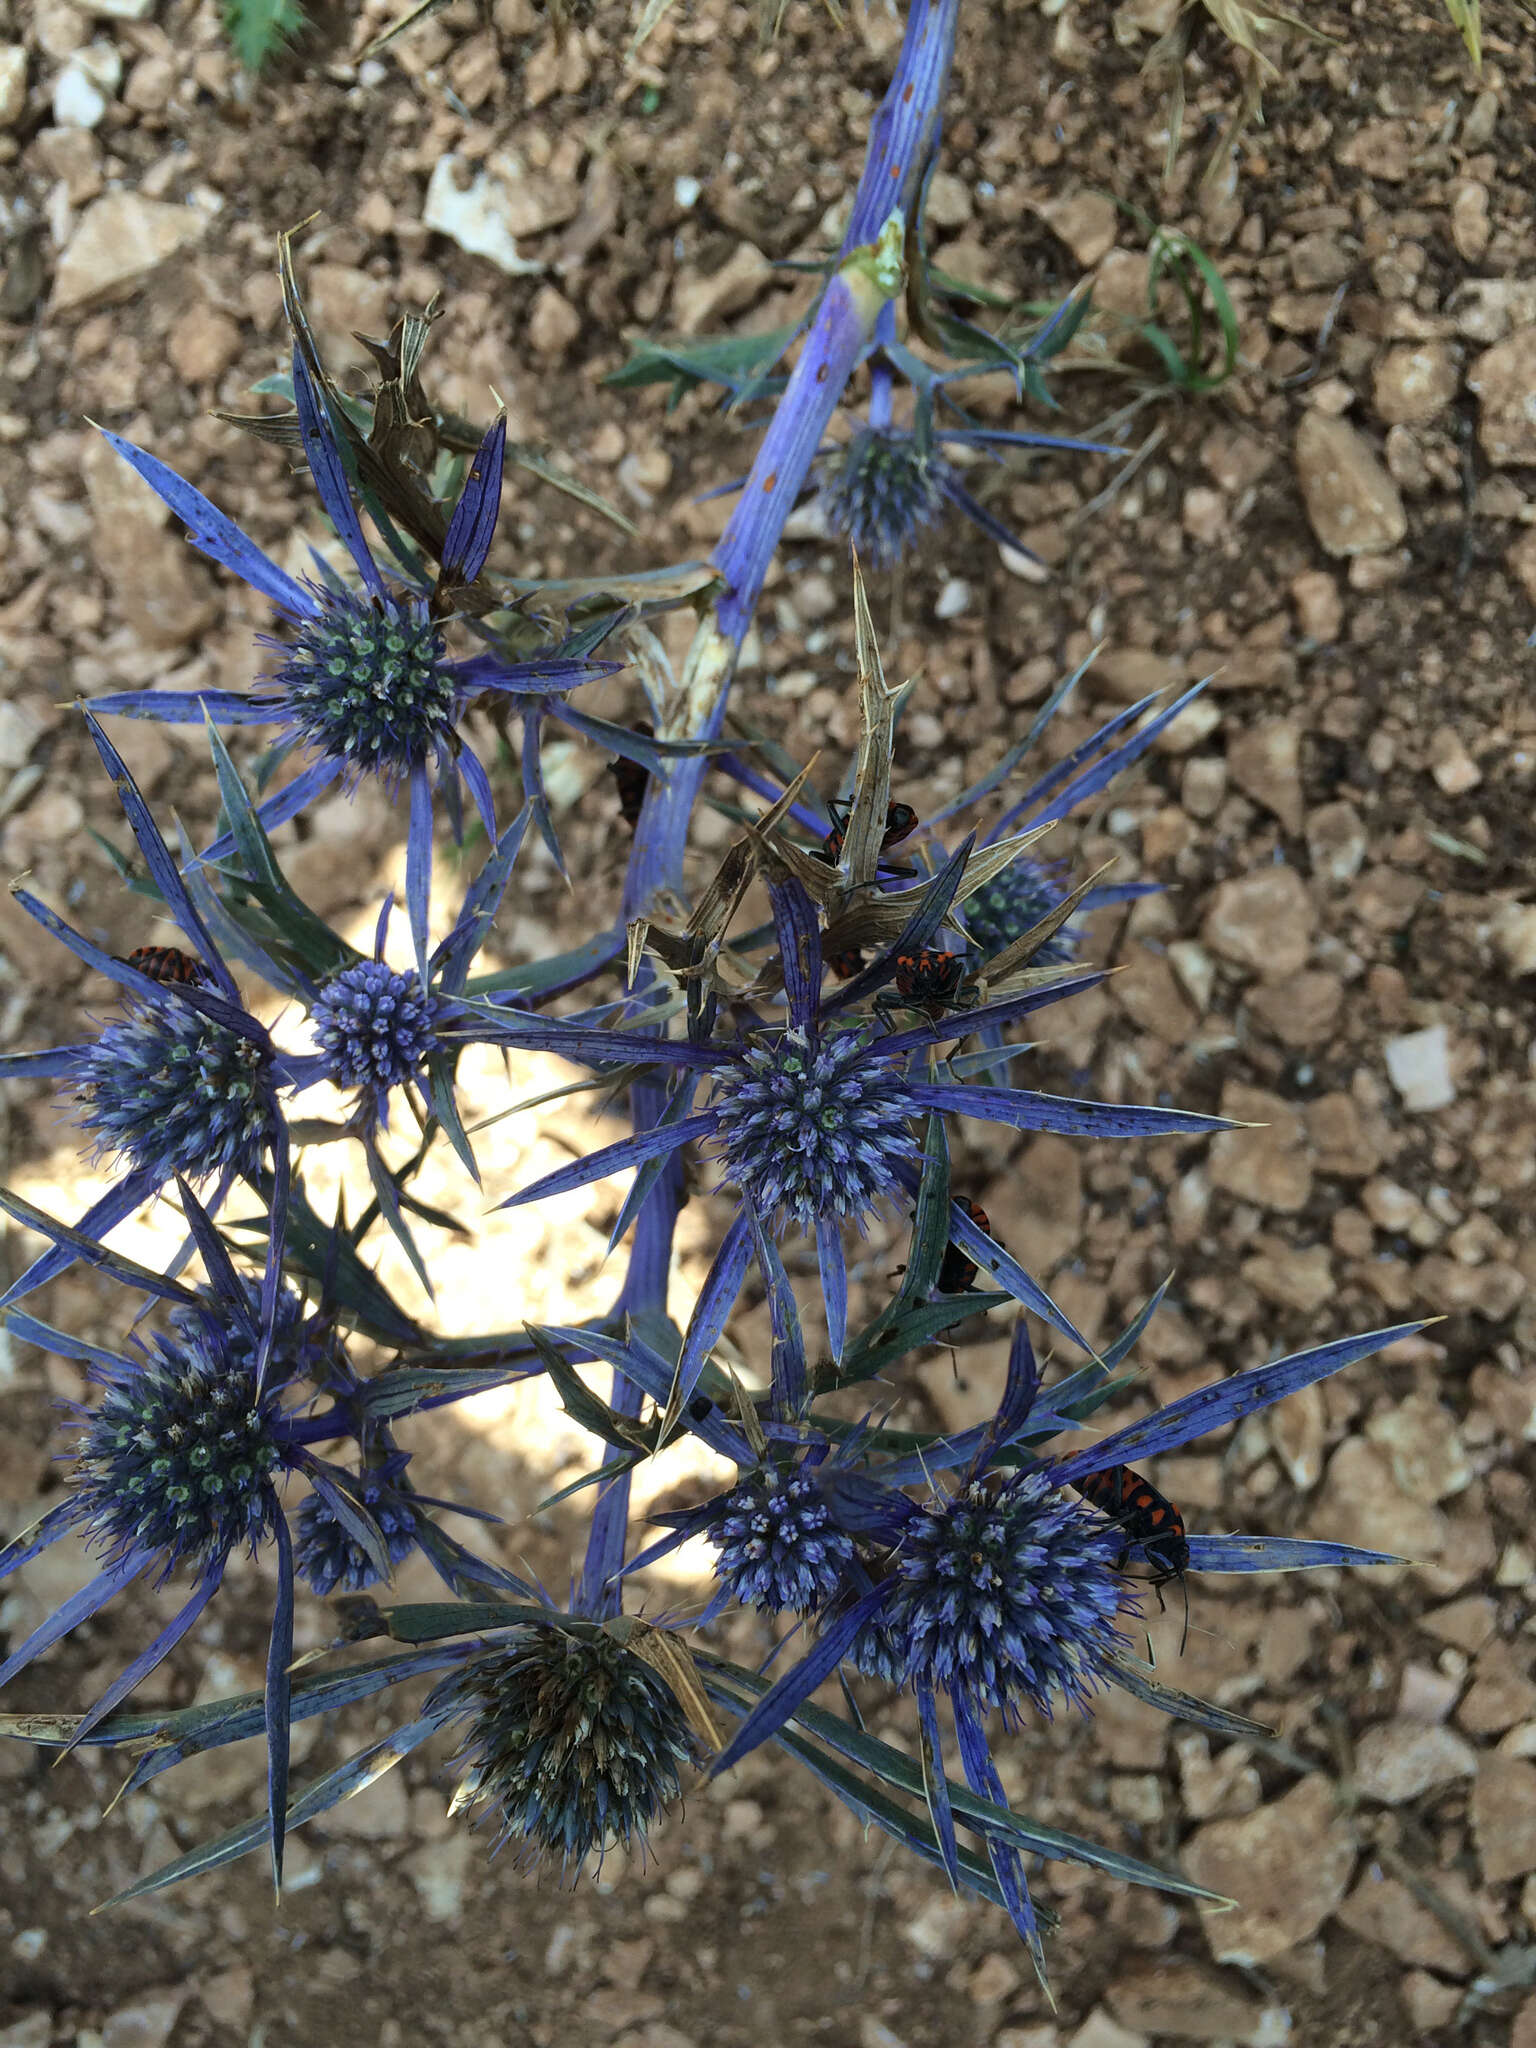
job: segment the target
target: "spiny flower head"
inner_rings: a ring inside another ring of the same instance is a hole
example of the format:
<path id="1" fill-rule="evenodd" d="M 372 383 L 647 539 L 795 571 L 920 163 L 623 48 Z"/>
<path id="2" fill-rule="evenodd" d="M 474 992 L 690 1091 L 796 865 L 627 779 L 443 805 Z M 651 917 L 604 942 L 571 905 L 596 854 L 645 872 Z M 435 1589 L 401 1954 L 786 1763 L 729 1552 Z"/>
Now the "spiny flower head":
<path id="1" fill-rule="evenodd" d="M 163 1002 L 129 1001 L 125 1016 L 108 1024 L 78 1062 L 74 1075 L 82 1128 L 94 1138 L 97 1157 L 116 1156 L 129 1170 L 145 1170 L 163 1181 L 177 1173 L 194 1180 L 229 1171 L 247 1175 L 254 1171 L 274 1125 L 268 1062 L 260 1045 L 169 994 Z"/>
<path id="2" fill-rule="evenodd" d="M 112 1375 L 100 1404 L 84 1423 L 75 1456 L 83 1519 L 112 1556 L 157 1553 L 163 1560 L 162 1576 L 183 1565 L 202 1567 L 220 1560 L 242 1541 L 254 1549 L 272 1531 L 279 1509 L 273 1480 L 283 1459 L 282 1417 L 275 1380 L 258 1397 L 253 1375 L 222 1340 L 220 1324 L 207 1314 L 187 1314 L 173 1335 L 156 1338 L 141 1360 Z"/>
<path id="3" fill-rule="evenodd" d="M 528 1863 L 549 1855 L 566 1867 L 619 1841 L 628 1846 L 681 1791 L 680 1768 L 692 1748 L 682 1707 L 660 1676 L 610 1635 L 598 1632 L 577 1635 L 553 1626 L 518 1630 L 506 1643 L 467 1664 L 436 1688 L 425 1709 L 441 1723 L 464 1723 L 455 1762 L 462 1773 L 452 1810 L 483 1804 L 498 1823 L 497 1847 L 514 1840 Z"/>
<path id="4" fill-rule="evenodd" d="M 1023 855 L 966 899 L 962 911 L 967 930 L 986 956 L 998 954 L 1056 909 L 1071 891 L 1064 863 L 1036 862 Z M 1031 966 L 1069 964 L 1076 957 L 1081 941 L 1081 932 L 1070 921 L 1058 929 L 1032 956 Z"/>
<path id="5" fill-rule="evenodd" d="M 911 432 L 891 426 L 863 425 L 838 449 L 823 457 L 819 465 L 820 501 L 829 529 L 853 543 L 861 558 L 879 570 L 892 566 L 942 514 L 959 479 L 954 467 L 931 443 L 924 448 Z"/>
<path id="6" fill-rule="evenodd" d="M 341 1087 L 361 1087 L 381 1095 L 419 1073 L 436 1045 L 436 1026 L 444 1005 L 423 986 L 418 975 L 396 972 L 380 961 L 365 959 L 348 966 L 323 986 L 310 1016 L 320 1046 L 330 1062 L 331 1078 Z"/>
<path id="7" fill-rule="evenodd" d="M 810 1472 L 797 1468 L 786 1473 L 766 1464 L 749 1473 L 715 1504 L 702 1533 L 719 1549 L 715 1573 L 736 1600 L 767 1613 L 815 1611 L 835 1594 L 856 1554 L 852 1539 L 835 1524 L 825 1496 Z"/>
<path id="8" fill-rule="evenodd" d="M 306 1498 L 299 1511 L 296 1550 L 296 1567 L 316 1594 L 326 1598 L 338 1589 L 357 1594 L 380 1581 L 380 1574 L 374 1561 L 339 1519 L 330 1504 L 317 1492 Z M 381 1533 L 392 1566 L 399 1566 L 414 1548 L 417 1517 L 409 1499 L 393 1481 L 386 1469 L 364 1473 L 356 1496 Z"/>
<path id="9" fill-rule="evenodd" d="M 340 763 L 348 779 L 375 773 L 391 784 L 401 781 L 416 763 L 442 753 L 455 726 L 459 687 L 454 671 L 447 665 L 445 644 L 423 598 L 386 592 L 365 597 L 316 586 L 314 612 L 299 621 L 294 640 L 269 680 L 284 691 L 289 717 L 316 751 Z"/>
<path id="10" fill-rule="evenodd" d="M 982 1713 L 998 1707 L 1011 1716 L 1026 1699 L 1047 1716 L 1056 1695 L 1082 1705 L 1096 1688 L 1103 1659 L 1121 1645 L 1116 1620 L 1129 1601 L 1124 1581 L 1114 1568 L 1121 1537 L 1038 1472 L 968 1483 L 955 1494 L 919 1507 L 907 1521 L 891 1564 L 896 1584 L 875 1625 L 855 1647 L 860 1669 L 969 1697 Z"/>
<path id="11" fill-rule="evenodd" d="M 862 1028 L 819 1034 L 795 1028 L 750 1044 L 718 1078 L 714 1107 L 727 1177 L 751 1196 L 761 1216 L 788 1219 L 806 1230 L 826 1216 L 861 1218 L 897 1188 L 900 1170 L 917 1151 L 910 1124 L 918 1109 L 897 1067 L 880 1053 Z"/>

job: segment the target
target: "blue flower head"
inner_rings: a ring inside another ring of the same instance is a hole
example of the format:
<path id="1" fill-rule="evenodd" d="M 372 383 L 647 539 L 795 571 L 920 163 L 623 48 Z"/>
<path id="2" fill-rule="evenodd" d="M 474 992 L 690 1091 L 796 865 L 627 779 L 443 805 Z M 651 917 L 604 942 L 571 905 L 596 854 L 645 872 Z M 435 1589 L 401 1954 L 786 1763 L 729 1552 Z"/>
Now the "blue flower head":
<path id="1" fill-rule="evenodd" d="M 375 773 L 393 785 L 403 779 L 417 762 L 446 753 L 458 710 L 458 688 L 441 633 L 424 598 L 388 593 L 365 599 L 343 590 L 311 586 L 316 609 L 298 624 L 292 645 L 267 679 L 284 697 L 293 725 L 315 753 L 342 762 L 349 778 Z"/>
<path id="2" fill-rule="evenodd" d="M 319 1596 L 328 1597 L 339 1590 L 355 1594 L 384 1581 L 377 1556 L 364 1547 L 339 1515 L 333 1500 L 314 1492 L 304 1502 L 299 1511 L 295 1558 L 298 1572 Z M 363 1507 L 380 1534 L 391 1566 L 399 1566 L 416 1546 L 419 1517 L 407 1493 L 395 1483 L 406 1457 L 401 1453 L 383 1467 L 366 1471 L 358 1477 L 351 1496 Z"/>
<path id="3" fill-rule="evenodd" d="M 332 1080 L 341 1088 L 357 1087 L 379 1100 L 403 1083 L 417 1077 L 439 1045 L 437 1027 L 447 1006 L 421 984 L 420 976 L 393 971 L 381 961 L 363 959 L 343 969 L 321 987 L 311 1010 L 311 1021 Z"/>
<path id="4" fill-rule="evenodd" d="M 1072 891 L 1065 863 L 1036 861 L 1023 854 L 1006 869 L 967 897 L 962 912 L 966 930 L 985 956 L 997 956 L 1056 909 Z M 1068 965 L 1076 958 L 1082 939 L 1081 930 L 1070 920 L 1054 931 L 1032 955 L 1031 966 Z"/>
<path id="5" fill-rule="evenodd" d="M 452 1810 L 482 1806 L 497 1826 L 496 1848 L 512 1841 L 526 1864 L 557 1858 L 563 1872 L 613 1845 L 644 1841 L 646 1829 L 681 1793 L 680 1769 L 693 1749 L 682 1707 L 662 1677 L 610 1634 L 588 1627 L 576 1633 L 555 1625 L 516 1629 L 501 1646 L 470 1661 L 441 1684 L 428 1700 L 424 1713 L 440 1725 L 459 1725 L 459 1747 L 454 1761 L 462 1777 Z"/>
<path id="6" fill-rule="evenodd" d="M 878 569 L 891 568 L 944 513 L 960 480 L 955 468 L 932 444 L 924 448 L 912 433 L 890 426 L 863 425 L 856 428 L 845 444 L 822 457 L 818 465 L 820 504 L 829 529 L 852 544 L 862 559 Z"/>
<path id="7" fill-rule="evenodd" d="M 787 1611 L 807 1615 L 831 1600 L 843 1583 L 856 1554 L 853 1539 L 836 1525 L 826 1497 L 811 1471 L 798 1466 L 785 1471 L 766 1463 L 743 1476 L 733 1488 L 710 1505 L 701 1532 L 717 1548 L 716 1577 L 735 1600 L 769 1614 Z"/>
<path id="8" fill-rule="evenodd" d="M 95 1043 L 82 1047 L 71 1078 L 80 1108 L 80 1125 L 95 1140 L 95 1157 L 116 1159 L 127 1173 L 148 1174 L 159 1185 L 178 1174 L 195 1181 L 227 1173 L 248 1176 L 255 1171 L 274 1134 L 273 1078 L 268 1054 L 260 1043 L 197 1009 L 171 989 L 161 998 L 126 1001 L 124 1018 L 107 1023 Z"/>

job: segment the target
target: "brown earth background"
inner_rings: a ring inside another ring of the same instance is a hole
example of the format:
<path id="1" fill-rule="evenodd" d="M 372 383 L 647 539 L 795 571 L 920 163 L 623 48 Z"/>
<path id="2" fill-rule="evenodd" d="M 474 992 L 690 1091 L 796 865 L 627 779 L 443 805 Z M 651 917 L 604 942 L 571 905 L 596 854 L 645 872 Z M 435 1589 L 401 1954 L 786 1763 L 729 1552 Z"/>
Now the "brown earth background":
<path id="1" fill-rule="evenodd" d="M 896 760 L 901 792 L 930 808 L 992 764 L 1061 671 L 1104 643 L 1049 756 L 1147 689 L 1215 676 L 1135 779 L 1061 835 L 1063 852 L 1165 892 L 1095 924 L 1091 951 L 1123 971 L 1048 1021 L 1041 1086 L 1216 1110 L 1261 1127 L 1199 1144 L 1091 1147 L 970 1128 L 956 1176 L 1089 1334 L 1114 1331 L 1170 1271 L 1171 1300 L 1143 1341 L 1147 1404 L 1306 1343 L 1427 1312 L 1428 1334 L 1155 1469 L 1194 1527 L 1330 1535 L 1422 1559 L 1401 1571 L 1198 1582 L 1183 1659 L 1175 1616 L 1153 1630 L 1167 1676 L 1275 1728 L 1272 1745 L 1224 1747 L 1122 1699 L 998 1744 L 1012 1799 L 1033 1817 L 1181 1865 L 1242 1902 L 1218 1917 L 1051 1865 L 1053 2014 L 1000 1915 L 949 1893 L 765 1751 L 572 1894 L 522 1875 L 446 1815 L 443 1757 L 425 1753 L 291 1843 L 293 1887 L 276 1912 L 258 1860 L 93 1920 L 88 1908 L 260 1801 L 254 1746 L 195 1763 L 107 1813 L 119 1765 L 0 1747 L 0 2048 L 594 2044 L 592 2048 L 1143 2048 L 1150 2042 L 1536 2044 L 1536 1704 L 1530 1442 L 1536 1435 L 1533 1040 L 1536 528 L 1536 65 L 1528 16 L 1488 0 L 1482 78 L 1436 8 L 1371 0 L 1305 9 L 1327 44 L 1293 39 L 1230 177 L 1202 193 L 1196 177 L 1239 84 L 1219 38 L 1189 63 L 1185 150 L 1163 186 L 1165 102 L 1138 69 L 1168 5 L 977 1 L 965 10 L 930 230 L 945 269 L 1042 303 L 1096 274 L 1099 342 L 1058 379 L 1064 428 L 1085 433 L 1121 412 L 1134 466 L 1046 457 L 970 476 L 1052 568 L 1028 574 L 957 520 L 871 591 L 891 676 L 922 675 Z M 634 333 L 741 331 L 798 313 L 810 282 L 775 265 L 832 244 L 901 32 L 882 6 L 841 26 L 796 0 L 770 48 L 745 7 L 686 0 L 624 68 L 631 18 L 602 4 L 558 37 L 526 0 L 453 4 L 376 61 L 353 56 L 394 10 L 320 8 L 313 36 L 254 87 L 228 56 L 215 6 L 178 0 L 0 1 L 0 863 L 120 951 L 153 935 L 85 829 L 126 837 L 67 699 L 137 683 L 241 687 L 259 671 L 260 602 L 194 556 L 85 420 L 148 444 L 297 568 L 315 519 L 281 457 L 215 421 L 283 360 L 275 237 L 304 220 L 297 260 L 332 367 L 358 374 L 364 333 L 443 294 L 428 380 L 439 399 L 549 450 L 635 522 L 633 541 L 546 486 L 515 477 L 493 567 L 552 576 L 706 555 L 730 505 L 694 497 L 746 468 L 751 439 L 707 404 L 604 389 Z M 496 1220 L 447 1165 L 423 1189 L 465 1214 L 475 1241 L 434 1245 L 453 1328 L 580 1314 L 606 1301 L 614 1185 Z M 791 746 L 841 765 L 855 737 L 848 574 L 839 553 L 809 529 L 787 544 L 741 668 L 737 707 Z M 487 1397 L 414 1432 L 424 1487 L 502 1508 L 501 1555 L 566 1584 L 574 1524 L 534 1509 L 582 1469 L 582 1440 L 539 1395 Z M 526 856 L 491 957 L 521 961 L 611 916 L 625 851 L 601 757 L 562 742 L 551 768 L 574 893 L 538 851 Z M 1214 395 L 1173 394 L 1129 334 L 1144 299 L 1147 233 L 1117 200 L 1195 235 L 1218 264 L 1240 321 L 1241 365 Z M 284 841 L 296 884 L 355 936 L 400 868 L 398 820 L 372 797 L 324 804 Z M 58 1487 L 56 1401 L 82 1393 L 76 1368 L 20 1347 L 0 1355 L 0 1509 L 19 1528 Z M 68 1040 L 105 991 L 0 899 L 0 1047 Z M 248 1567 L 140 1698 L 177 1703 L 258 1684 L 270 1588 Z M 11 1688 L 10 1708 L 83 1706 L 168 1610 L 149 1593 L 119 1605 Z M 99 1186 L 50 1096 L 10 1087 L 3 1135 L 11 1184 L 69 1215 Z M 1007 1336 L 1001 1316 L 903 1382 L 907 1414 L 930 1425 L 990 1411 Z M 158 812 L 203 833 L 215 807 L 198 736 L 137 725 L 118 735 Z M 599 1140 L 581 1098 L 508 1118 L 489 1147 L 488 1198 Z M 433 180 L 435 219 L 482 176 L 527 273 L 513 276 L 423 223 Z M 0 1633 L 15 1643 L 90 1567 L 62 1548 L 0 1592 Z M 120 1338 L 120 1299 L 74 1274 L 41 1310 L 72 1329 Z M 484 1116 L 563 1078 L 531 1061 L 467 1078 Z M 705 1199 L 685 1211 L 674 1309 L 684 1311 L 721 1219 Z M 387 1725 L 363 1713 L 300 1744 L 304 1775 Z M 704 1465 L 648 1476 L 640 1503 L 697 1497 Z M 645 1592 L 652 1608 L 699 1599 L 689 1560 Z M 909 1706 L 871 1696 L 876 1732 L 910 1746 Z M 749 1296 L 731 1331 L 749 1370 L 766 1325 Z M 863 1275 L 876 1285 L 901 1255 L 897 1232 L 871 1238 Z M 713 1639 L 747 1662 L 767 1646 L 744 1619 Z M 610 716 L 641 708 L 622 676 L 587 698 Z M 155 1213 L 124 1235 L 140 1256 L 172 1239 Z"/>

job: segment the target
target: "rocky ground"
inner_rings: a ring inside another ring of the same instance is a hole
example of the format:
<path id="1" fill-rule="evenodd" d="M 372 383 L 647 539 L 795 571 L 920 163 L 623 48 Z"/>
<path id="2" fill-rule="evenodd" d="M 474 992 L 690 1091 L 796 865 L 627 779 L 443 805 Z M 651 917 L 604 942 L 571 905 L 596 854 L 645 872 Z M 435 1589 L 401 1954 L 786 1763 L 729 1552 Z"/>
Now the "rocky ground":
<path id="1" fill-rule="evenodd" d="M 1101 1149 L 975 1130 L 958 1167 L 1003 1236 L 1090 1334 L 1114 1330 L 1171 1270 L 1171 1300 L 1144 1340 L 1149 1399 L 1371 1323 L 1438 1314 L 1427 1335 L 1155 1469 L 1194 1527 L 1330 1535 L 1422 1560 L 1368 1576 L 1204 1582 L 1155 1636 L 1170 1678 L 1274 1727 L 1272 1744 L 1219 1746 L 1122 1699 L 1000 1745 L 1014 1801 L 1037 1818 L 1173 1862 L 1241 1903 L 1211 1917 L 1053 1865 L 1038 1886 L 1060 1914 L 1050 2009 L 1000 1917 L 936 1885 L 765 1753 L 689 1801 L 642 1866 L 617 1858 L 574 1896 L 522 1876 L 446 1818 L 442 1758 L 422 1756 L 293 1842 L 293 1888 L 276 1913 L 254 1860 L 137 1907 L 85 1917 L 112 1890 L 253 1809 L 260 1762 L 239 1752 L 190 1766 L 109 1813 L 113 1767 L 0 1748 L 0 2047 L 589 2042 L 615 2048 L 825 2042 L 856 2048 L 1143 2048 L 1150 2042 L 1536 2044 L 1536 1540 L 1529 1494 L 1536 1426 L 1533 1046 L 1536 531 L 1536 56 L 1526 15 L 1488 0 L 1481 79 L 1438 10 L 1370 0 L 1306 10 L 1331 42 L 1292 43 L 1230 178 L 1202 190 L 1197 173 L 1239 86 L 1214 38 L 1188 66 L 1185 152 L 1163 185 L 1165 102 L 1138 68 L 1170 5 L 978 1 L 966 17 L 931 227 L 945 269 L 1043 302 L 1096 275 L 1099 344 L 1059 380 L 1066 425 L 1082 433 L 1122 413 L 1134 466 L 1047 460 L 973 478 L 1051 566 L 1048 578 L 954 522 L 873 595 L 891 674 L 923 674 L 897 762 L 902 790 L 930 807 L 994 761 L 1061 671 L 1104 644 L 1052 753 L 1149 688 L 1213 676 L 1149 763 L 1063 850 L 1165 888 L 1092 934 L 1119 976 L 1054 1020 L 1043 1085 L 1220 1110 L 1254 1127 L 1205 1143 Z M 354 58 L 390 10 L 318 9 L 314 35 L 254 87 L 226 55 L 215 7 L 181 0 L 0 1 L 0 864 L 124 950 L 145 934 L 87 827 L 124 837 L 66 700 L 136 683 L 238 687 L 259 669 L 260 605 L 193 556 L 85 424 L 89 416 L 149 445 L 300 567 L 304 495 L 279 456 L 218 422 L 281 357 L 275 236 L 302 221 L 297 260 L 333 366 L 362 368 L 354 340 L 441 292 L 434 389 L 482 419 L 496 391 L 520 440 L 552 452 L 635 523 L 632 539 L 530 477 L 516 488 L 499 566 L 552 575 L 704 555 L 729 506 L 695 497 L 745 468 L 744 433 L 701 403 L 604 389 L 632 334 L 739 331 L 792 317 L 809 286 L 779 261 L 816 254 L 836 228 L 900 31 L 881 7 L 840 27 L 797 0 L 768 48 L 744 7 L 684 0 L 626 71 L 624 12 L 599 5 L 559 38 L 525 0 L 454 3 L 379 59 Z M 846 568 L 811 526 L 787 548 L 744 663 L 738 703 L 788 743 L 839 757 L 854 735 Z M 579 1440 L 537 1401 L 490 1398 L 419 1433 L 433 1488 L 504 1508 L 503 1554 L 563 1583 L 571 1526 L 531 1510 L 581 1468 Z M 594 1305 L 612 1187 L 436 1253 L 460 1328 Z M 1216 392 L 1180 397 L 1130 331 L 1144 301 L 1146 233 L 1119 201 L 1190 231 L 1213 256 L 1236 308 L 1241 362 Z M 554 763 L 575 898 L 535 855 L 494 946 L 517 960 L 609 915 L 623 858 L 601 758 L 573 744 Z M 294 878 L 324 912 L 358 927 L 400 859 L 387 805 L 326 803 L 288 843 Z M 19 1348 L 0 1362 L 0 1502 L 18 1527 L 57 1484 L 54 1399 L 81 1391 L 73 1368 Z M 70 1038 L 101 989 L 1 901 L 0 1041 L 6 1051 Z M 239 1689 L 258 1673 L 268 1589 L 249 1571 L 144 1696 L 179 1701 Z M 5 1138 L 11 1182 L 68 1214 L 97 1186 L 50 1099 L 11 1088 Z M 12 1689 L 14 1709 L 85 1702 L 144 1637 L 149 1597 L 92 1627 Z M 213 787 L 197 737 L 137 726 L 124 747 L 161 813 L 209 822 Z M 911 1377 L 912 1413 L 949 1420 L 991 1406 L 1002 1321 Z M 495 1166 L 506 1185 L 592 1138 L 581 1112 L 561 1105 L 510 1121 Z M 81 1578 L 64 1551 L 4 1590 L 0 1626 L 14 1641 Z M 110 1297 L 72 1276 L 45 1311 L 74 1329 L 116 1331 Z M 687 1211 L 677 1301 L 702 1272 L 715 1219 L 704 1201 Z M 878 1732 L 910 1742 L 907 1706 L 871 1700 Z M 620 716 L 639 707 L 622 677 L 593 696 Z M 506 1100 L 491 1068 L 470 1082 L 486 1114 Z M 762 1313 L 746 1305 L 732 1333 L 750 1359 Z M 763 1644 L 740 1622 L 720 1640 L 748 1660 Z M 674 1467 L 643 1498 L 696 1483 Z"/>

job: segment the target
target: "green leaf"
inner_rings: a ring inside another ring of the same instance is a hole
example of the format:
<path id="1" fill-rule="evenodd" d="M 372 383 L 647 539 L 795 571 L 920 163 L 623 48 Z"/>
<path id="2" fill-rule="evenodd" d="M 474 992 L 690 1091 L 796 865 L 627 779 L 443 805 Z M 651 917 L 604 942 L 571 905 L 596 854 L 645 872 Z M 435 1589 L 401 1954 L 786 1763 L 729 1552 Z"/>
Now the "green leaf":
<path id="1" fill-rule="evenodd" d="M 632 342 L 629 361 L 604 379 L 605 384 L 619 389 L 634 389 L 658 383 L 672 385 L 667 407 L 671 410 L 687 391 L 708 383 L 724 386 L 739 399 L 747 395 L 771 395 L 783 387 L 784 378 L 768 378 L 763 374 L 780 357 L 799 331 L 797 323 L 754 334 L 687 340 L 663 340 L 641 337 Z"/>
<path id="2" fill-rule="evenodd" d="M 234 49 L 243 66 L 252 73 L 259 72 L 270 57 L 297 35 L 306 25 L 306 18 L 299 0 L 224 0 L 224 24 Z"/>

